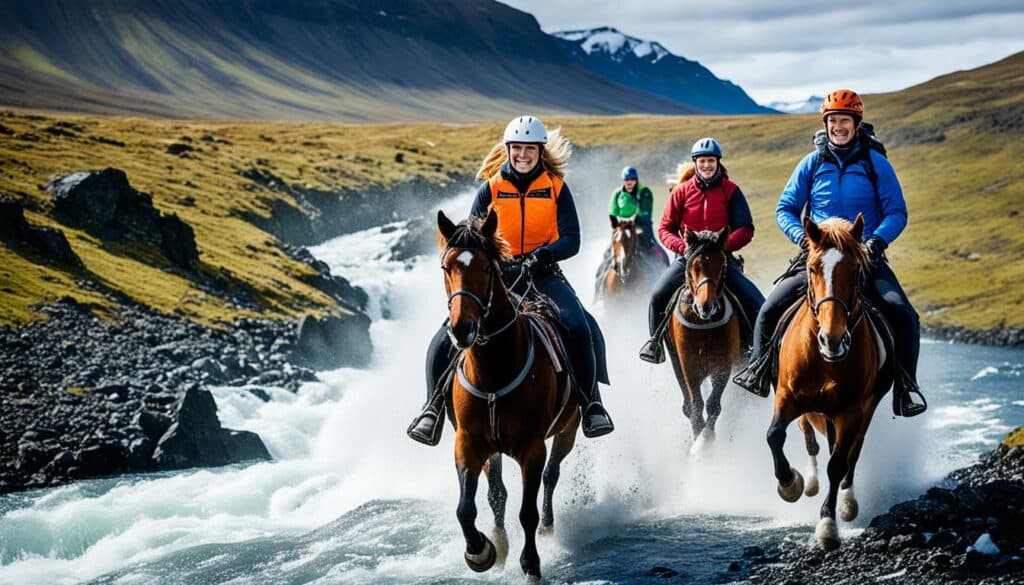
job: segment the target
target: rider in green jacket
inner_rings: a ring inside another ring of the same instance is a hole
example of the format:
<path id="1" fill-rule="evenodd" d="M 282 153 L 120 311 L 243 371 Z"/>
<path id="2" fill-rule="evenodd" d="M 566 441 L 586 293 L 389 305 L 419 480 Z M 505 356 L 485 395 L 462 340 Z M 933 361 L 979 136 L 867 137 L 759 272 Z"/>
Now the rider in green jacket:
<path id="1" fill-rule="evenodd" d="M 653 194 L 650 188 L 640 183 L 637 169 L 631 166 L 626 166 L 621 175 L 623 182 L 622 187 L 612 193 L 609 208 L 609 216 L 618 219 L 627 219 L 636 218 L 639 241 L 638 249 L 643 260 L 649 260 L 660 265 L 656 268 L 652 266 L 652 275 L 656 270 L 660 275 L 660 270 L 669 264 L 668 254 L 655 240 L 653 226 Z M 609 246 L 597 273 L 598 287 L 610 265 L 611 251 Z M 653 277 L 656 281 L 657 274 Z"/>

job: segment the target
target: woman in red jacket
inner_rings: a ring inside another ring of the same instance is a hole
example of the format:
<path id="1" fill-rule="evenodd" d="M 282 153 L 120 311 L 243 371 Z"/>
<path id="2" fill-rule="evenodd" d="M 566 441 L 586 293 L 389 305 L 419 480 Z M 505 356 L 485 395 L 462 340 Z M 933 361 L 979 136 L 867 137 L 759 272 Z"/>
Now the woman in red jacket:
<path id="1" fill-rule="evenodd" d="M 664 246 L 677 254 L 675 261 L 667 268 L 654 287 L 649 309 L 649 332 L 654 335 L 665 316 L 669 300 L 686 279 L 685 242 L 683 235 L 686 229 L 695 231 L 731 229 L 725 247 L 730 256 L 726 276 L 727 287 L 739 300 L 747 323 L 742 323 L 744 345 L 749 347 L 750 329 L 765 298 L 757 288 L 743 273 L 731 254 L 742 248 L 753 239 L 754 229 L 751 212 L 743 194 L 737 185 L 728 178 L 725 167 L 721 163 L 722 149 L 714 138 L 705 138 L 696 142 L 691 149 L 692 167 L 688 167 L 671 193 L 660 222 L 659 237 Z M 640 358 L 656 364 L 664 361 L 664 353 L 657 350 L 662 340 L 652 337 L 641 351 Z"/>

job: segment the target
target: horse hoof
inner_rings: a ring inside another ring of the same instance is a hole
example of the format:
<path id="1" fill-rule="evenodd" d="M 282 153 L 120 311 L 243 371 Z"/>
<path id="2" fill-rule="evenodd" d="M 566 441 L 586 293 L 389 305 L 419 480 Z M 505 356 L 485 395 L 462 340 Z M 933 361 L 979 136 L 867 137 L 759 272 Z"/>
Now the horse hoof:
<path id="1" fill-rule="evenodd" d="M 553 535 L 554 530 L 552 525 L 540 525 L 537 530 L 537 534 L 540 536 L 549 536 Z"/>
<path id="2" fill-rule="evenodd" d="M 778 493 L 783 500 L 790 503 L 795 502 L 800 498 L 804 489 L 804 481 L 802 476 L 796 469 L 790 468 L 793 475 L 793 479 L 787 486 L 779 483 L 777 489 Z"/>
<path id="3" fill-rule="evenodd" d="M 509 545 L 506 531 L 502 528 L 495 527 L 492 531 L 491 537 L 496 553 L 496 565 L 503 567 L 506 561 L 509 549 Z"/>
<path id="4" fill-rule="evenodd" d="M 484 542 L 484 549 L 478 554 L 473 554 L 466 551 L 464 557 L 467 564 L 474 572 L 483 572 L 488 570 L 496 563 L 496 551 L 492 541 L 482 534 L 480 535 Z"/>
<path id="5" fill-rule="evenodd" d="M 839 490 L 839 511 L 842 521 L 851 522 L 856 519 L 859 513 L 859 505 L 853 494 L 853 488 Z"/>
<path id="6" fill-rule="evenodd" d="M 823 549 L 827 551 L 832 551 L 840 548 L 840 540 L 835 521 L 831 518 L 826 517 L 821 519 L 817 527 L 815 536 Z"/>
<path id="7" fill-rule="evenodd" d="M 819 481 L 817 475 L 810 475 L 807 479 L 805 483 L 803 492 L 805 496 L 810 497 L 816 496 L 820 489 Z"/>
<path id="8" fill-rule="evenodd" d="M 528 581 L 533 582 L 537 582 L 541 581 L 541 577 L 540 573 L 527 572 L 525 575 Z"/>

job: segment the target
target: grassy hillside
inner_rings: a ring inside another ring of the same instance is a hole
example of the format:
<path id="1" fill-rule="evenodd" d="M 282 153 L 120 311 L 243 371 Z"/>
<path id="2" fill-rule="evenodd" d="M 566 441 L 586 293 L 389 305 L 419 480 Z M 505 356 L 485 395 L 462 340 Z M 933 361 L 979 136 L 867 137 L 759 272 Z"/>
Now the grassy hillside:
<path id="1" fill-rule="evenodd" d="M 176 122 L 118 118 L 40 115 L 9 111 L 0 115 L 0 192 L 27 202 L 29 222 L 62 228 L 85 264 L 84 272 L 38 263 L 38 258 L 0 246 L 0 323 L 19 323 L 35 317 L 28 305 L 68 294 L 101 307 L 113 304 L 112 290 L 166 312 L 177 310 L 204 322 L 252 315 L 283 316 L 329 308 L 331 300 L 302 281 L 312 271 L 279 252 L 272 237 L 243 219 L 248 212 L 266 215 L 274 198 L 295 206 L 289 196 L 261 187 L 239 173 L 254 168 L 269 171 L 287 183 L 309 189 L 383 191 L 414 175 L 440 185 L 472 172 L 501 128 L 499 123 L 457 126 L 448 124 L 356 125 Z M 1020 165 L 1024 127 L 1024 53 L 987 67 L 940 78 L 903 92 L 866 97 L 867 117 L 877 125 L 907 195 L 911 218 L 907 231 L 891 250 L 891 259 L 925 321 L 979 328 L 999 325 L 1024 326 L 1024 217 L 1024 166 Z M 568 118 L 548 120 L 589 152 L 611 148 L 605 173 L 569 176 L 577 191 L 604 199 L 624 161 L 650 161 L 640 167 L 647 177 L 669 172 L 693 140 L 711 133 L 725 144 L 728 169 L 750 199 L 759 231 L 747 255 L 749 271 L 766 289 L 793 250 L 774 226 L 774 204 L 795 163 L 810 149 L 810 136 L 818 126 L 816 115 L 761 117 L 662 117 Z M 225 280 L 250 293 L 256 304 L 239 306 L 206 291 L 196 279 L 164 271 L 143 254 L 104 243 L 87 234 L 58 225 L 51 218 L 48 194 L 38 187 L 52 175 L 110 166 L 125 169 L 134 187 L 151 193 L 159 210 L 176 213 L 195 228 L 205 275 Z M 179 157 L 166 152 L 170 143 L 185 143 L 194 149 Z M 84 277 L 98 284 L 92 291 L 75 283 Z"/>

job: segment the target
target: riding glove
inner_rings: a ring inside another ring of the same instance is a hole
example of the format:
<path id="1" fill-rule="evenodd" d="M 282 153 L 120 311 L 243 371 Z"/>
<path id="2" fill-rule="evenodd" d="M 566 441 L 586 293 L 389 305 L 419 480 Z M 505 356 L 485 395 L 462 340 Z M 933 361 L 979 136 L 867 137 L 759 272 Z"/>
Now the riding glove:
<path id="1" fill-rule="evenodd" d="M 887 247 L 887 243 L 880 237 L 876 236 L 872 236 L 864 243 L 867 249 L 871 260 L 874 263 L 884 260 L 884 252 Z"/>

